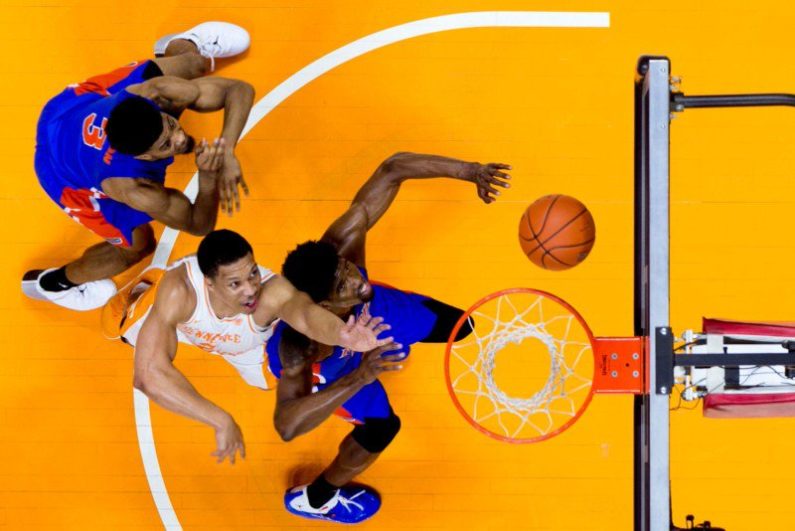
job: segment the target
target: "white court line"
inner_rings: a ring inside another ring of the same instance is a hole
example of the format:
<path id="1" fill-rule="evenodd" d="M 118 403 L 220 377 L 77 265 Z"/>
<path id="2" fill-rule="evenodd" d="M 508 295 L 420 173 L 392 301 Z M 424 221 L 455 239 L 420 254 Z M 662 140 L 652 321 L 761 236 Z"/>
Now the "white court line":
<path id="1" fill-rule="evenodd" d="M 611 15 L 607 12 L 544 12 L 522 11 L 492 11 L 452 14 L 419 20 L 400 25 L 368 35 L 327 54 L 298 71 L 276 87 L 254 105 L 241 135 L 241 139 L 278 105 L 304 86 L 329 71 L 355 58 L 388 45 L 416 37 L 444 31 L 469 28 L 510 27 L 609 28 Z M 134 403 L 139 446 L 151 492 L 165 528 L 170 531 L 182 530 L 172 505 L 159 468 L 149 413 L 148 400 L 142 393 L 136 392 Z M 151 264 L 163 268 L 167 263 L 179 231 L 166 227 L 159 241 Z M 198 191 L 198 175 L 194 174 L 184 193 L 193 201 Z"/>

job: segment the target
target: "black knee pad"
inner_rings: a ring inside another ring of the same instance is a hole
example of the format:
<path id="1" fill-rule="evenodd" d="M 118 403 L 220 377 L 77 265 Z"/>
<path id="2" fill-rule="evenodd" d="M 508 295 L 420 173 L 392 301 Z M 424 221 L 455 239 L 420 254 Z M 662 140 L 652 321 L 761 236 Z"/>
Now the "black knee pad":
<path id="1" fill-rule="evenodd" d="M 353 439 L 370 453 L 380 453 L 388 446 L 400 430 L 401 424 L 400 418 L 393 413 L 395 412 L 390 412 L 390 416 L 386 418 L 377 418 L 369 417 L 365 419 L 365 423 L 356 426 L 352 432 Z"/>

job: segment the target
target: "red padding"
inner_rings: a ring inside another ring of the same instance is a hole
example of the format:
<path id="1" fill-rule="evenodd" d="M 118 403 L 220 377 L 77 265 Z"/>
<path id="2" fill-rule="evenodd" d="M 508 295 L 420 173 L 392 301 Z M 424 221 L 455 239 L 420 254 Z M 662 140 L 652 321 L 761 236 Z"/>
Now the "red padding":
<path id="1" fill-rule="evenodd" d="M 736 335 L 768 336 L 779 337 L 791 337 L 795 338 L 795 323 L 783 322 L 779 323 L 761 322 L 757 323 L 725 320 L 706 318 L 702 318 L 702 329 L 704 333 L 711 334 Z"/>
<path id="2" fill-rule="evenodd" d="M 795 417 L 795 392 L 791 393 L 737 394 L 712 393 L 706 396 L 703 403 L 703 416 L 711 418 L 755 418 L 778 417 Z"/>

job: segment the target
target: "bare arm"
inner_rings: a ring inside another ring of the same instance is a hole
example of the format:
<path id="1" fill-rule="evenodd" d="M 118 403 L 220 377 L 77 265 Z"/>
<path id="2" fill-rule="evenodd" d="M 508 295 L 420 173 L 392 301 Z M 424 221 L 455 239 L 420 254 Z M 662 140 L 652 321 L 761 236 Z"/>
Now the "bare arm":
<path id="1" fill-rule="evenodd" d="M 226 154 L 219 181 L 219 195 L 222 209 L 231 215 L 234 209 L 240 210 L 239 185 L 248 196 L 248 189 L 243 177 L 239 162 L 235 154 L 235 148 L 249 115 L 255 94 L 252 85 L 243 81 L 217 77 L 206 77 L 190 80 L 167 76 L 161 76 L 126 89 L 153 100 L 164 110 L 177 111 L 188 109 L 200 112 L 210 112 L 224 109 L 224 120 L 221 135 L 227 146 Z"/>
<path id="2" fill-rule="evenodd" d="M 241 432 L 231 415 L 215 404 L 202 396 L 173 364 L 177 346 L 176 324 L 187 319 L 195 304 L 186 304 L 192 295 L 177 271 L 170 271 L 160 284 L 155 302 L 141 329 L 136 346 L 134 364 L 134 386 L 159 405 L 176 413 L 204 423 L 214 428 L 218 447 L 215 453 L 220 463 L 227 455 L 234 464 L 237 450 L 245 458 L 245 451 Z"/>
<path id="3" fill-rule="evenodd" d="M 493 186 L 508 187 L 509 176 L 501 171 L 510 167 L 504 164 L 491 163 L 484 165 L 441 156 L 409 153 L 397 153 L 384 161 L 357 193 L 349 209 L 330 226 L 321 239 L 336 245 L 340 254 L 358 265 L 363 266 L 366 233 L 384 214 L 396 197 L 401 185 L 405 180 L 447 177 L 470 182 L 476 184 L 479 197 L 487 204 L 495 200 L 493 195 L 499 195 L 499 191 Z"/>
<path id="4" fill-rule="evenodd" d="M 225 139 L 229 154 L 234 154 L 234 150 L 247 119 L 252 105 L 255 93 L 252 85 L 243 81 L 217 77 L 206 77 L 190 80 L 169 76 L 161 76 L 127 88 L 129 92 L 145 97 L 153 101 L 164 111 L 176 113 L 188 109 L 201 112 L 225 111 L 223 127 L 221 137 Z"/>
<path id="5" fill-rule="evenodd" d="M 262 322 L 269 322 L 275 316 L 283 320 L 297 331 L 323 344 L 330 345 L 337 345 L 357 351 L 367 351 L 391 341 L 392 338 L 377 339 L 378 334 L 390 328 L 385 324 L 381 324 L 381 319 L 363 315 L 357 322 L 352 316 L 347 323 L 334 314 L 313 302 L 309 296 L 298 290 L 284 277 L 276 277 L 267 282 L 261 293 L 262 312 L 266 317 Z M 255 316 L 258 324 L 262 324 L 259 317 Z"/>
<path id="6" fill-rule="evenodd" d="M 145 178 L 137 179 L 114 177 L 104 179 L 101 184 L 104 192 L 113 199 L 148 214 L 154 219 L 172 228 L 198 236 L 205 235 L 213 230 L 217 219 L 218 207 L 217 174 L 224 157 L 224 141 L 218 141 L 209 146 L 204 142 L 197 148 L 196 159 L 199 170 L 199 189 L 194 204 L 180 191 L 165 187 L 161 184 Z"/>
<path id="7" fill-rule="evenodd" d="M 382 357 L 381 353 L 400 348 L 400 345 L 390 344 L 364 354 L 362 361 L 358 368 L 317 393 L 312 394 L 312 361 L 316 345 L 310 345 L 308 339 L 289 329 L 283 335 L 279 347 L 279 352 L 283 368 L 277 391 L 277 400 L 274 416 L 274 425 L 283 440 L 288 441 L 313 429 L 334 413 L 336 409 L 358 392 L 361 388 L 375 380 L 382 371 L 399 370 L 403 367 L 395 363 L 403 358 L 403 353 Z"/>

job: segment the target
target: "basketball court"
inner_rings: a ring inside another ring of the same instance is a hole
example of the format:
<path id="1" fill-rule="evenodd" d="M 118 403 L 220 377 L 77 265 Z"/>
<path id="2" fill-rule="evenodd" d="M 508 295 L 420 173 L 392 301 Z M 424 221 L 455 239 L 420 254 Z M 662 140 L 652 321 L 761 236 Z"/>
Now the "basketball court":
<path id="1" fill-rule="evenodd" d="M 281 441 L 272 424 L 275 394 L 251 388 L 223 361 L 182 344 L 175 363 L 203 394 L 235 414 L 247 442 L 247 459 L 234 465 L 214 463 L 212 429 L 160 409 L 132 391 L 132 349 L 101 337 L 98 312 L 77 313 L 25 299 L 18 280 L 29 269 L 69 260 L 98 240 L 56 209 L 37 184 L 32 165 L 36 120 L 43 103 L 67 85 L 149 55 L 154 39 L 210 18 L 243 24 L 253 36 L 251 50 L 216 73 L 254 84 L 257 104 L 237 152 L 251 193 L 233 219 L 220 214 L 218 227 L 237 230 L 251 242 L 259 262 L 276 270 L 295 243 L 320 236 L 382 159 L 401 150 L 512 164 L 512 185 L 493 205 L 482 205 L 471 186 L 448 179 L 408 183 L 367 240 L 371 278 L 468 308 L 487 295 L 510 288 L 541 289 L 571 306 L 596 338 L 631 338 L 669 326 L 675 335 L 702 328 L 702 317 L 741 321 L 795 322 L 795 285 L 790 280 L 795 248 L 791 242 L 795 113 L 785 108 L 686 110 L 663 128 L 670 161 L 669 233 L 667 291 L 650 303 L 654 287 L 637 287 L 636 216 L 636 83 L 639 56 L 670 57 L 670 75 L 681 76 L 684 94 L 795 93 L 795 74 L 786 61 L 795 11 L 778 3 L 701 2 L 678 6 L 663 2 L 579 1 L 556 5 L 533 2 L 319 2 L 244 0 L 229 5 L 173 0 L 97 5 L 81 0 L 42 2 L 15 0 L 0 7 L 0 28 L 10 44 L 2 93 L 4 170 L 0 317 L 0 448 L 6 457 L 0 479 L 0 529 L 304 529 L 334 526 L 292 517 L 281 505 L 284 489 L 313 477 L 332 458 L 349 426 L 336 418 L 288 444 Z M 707 418 L 699 401 L 679 400 L 682 386 L 646 397 L 669 444 L 652 434 L 646 472 L 637 470 L 637 413 L 647 405 L 629 392 L 571 396 L 577 420 L 533 444 L 514 444 L 482 433 L 463 416 L 448 390 L 444 347 L 416 344 L 405 370 L 382 378 L 404 427 L 389 449 L 360 479 L 380 490 L 384 507 L 362 529 L 662 530 L 668 507 L 668 484 L 656 470 L 669 474 L 673 522 L 684 528 L 687 513 L 731 531 L 788 525 L 794 516 L 788 489 L 795 469 L 788 455 L 795 429 L 789 418 Z M 584 262 L 566 271 L 541 270 L 523 255 L 516 233 L 528 204 L 552 193 L 573 196 L 587 205 L 596 225 L 596 244 Z M 512 360 L 493 373 L 495 385 L 511 397 L 528 397 L 546 382 L 527 377 L 537 369 L 516 345 L 503 353 Z M 194 251 L 199 239 L 181 233 L 163 238 L 153 259 L 165 262 Z M 188 114 L 182 122 L 194 136 L 214 136 L 221 126 L 221 116 Z M 185 156 L 169 168 L 169 184 L 184 190 L 193 178 L 193 160 Z M 591 358 L 580 366 L 584 381 L 601 367 Z M 666 223 L 651 215 L 645 222 L 652 232 Z M 571 341 L 589 345 L 588 333 Z"/>

